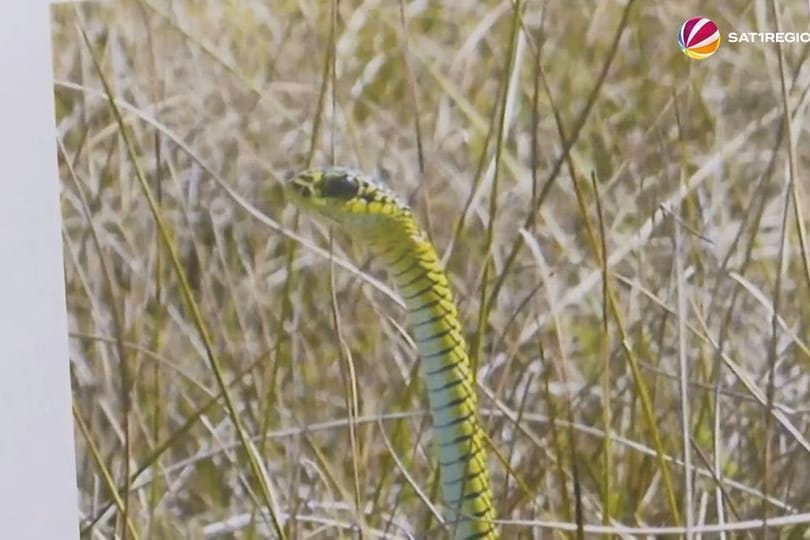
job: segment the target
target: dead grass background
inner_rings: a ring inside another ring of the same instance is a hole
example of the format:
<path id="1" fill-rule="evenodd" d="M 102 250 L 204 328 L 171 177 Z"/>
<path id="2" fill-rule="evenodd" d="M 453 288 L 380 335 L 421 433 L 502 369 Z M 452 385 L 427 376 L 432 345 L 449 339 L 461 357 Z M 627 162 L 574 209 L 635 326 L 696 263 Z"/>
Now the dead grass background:
<path id="1" fill-rule="evenodd" d="M 711 16 L 723 31 L 805 31 L 810 20 L 807 2 L 735 0 L 709 6 L 699 2 L 521 2 L 499 1 L 141 1 L 55 5 L 53 27 L 55 85 L 82 532 L 84 538 L 273 538 L 273 518 L 288 538 L 441 536 L 436 522 L 392 457 L 392 452 L 420 488 L 435 499 L 436 477 L 415 353 L 403 330 L 404 312 L 383 285 L 385 274 L 352 240 L 335 231 L 330 262 L 329 230 L 286 205 L 280 186 L 286 173 L 334 161 L 376 173 L 409 199 L 444 257 L 476 357 L 482 414 L 493 445 L 490 463 L 503 538 L 576 537 L 577 523 L 618 535 L 620 527 L 652 528 L 649 534 L 691 536 L 686 527 L 714 525 L 703 537 L 801 538 L 810 520 L 810 347 L 810 273 L 807 250 L 807 109 L 810 72 L 807 44 L 723 44 L 713 58 L 690 62 L 676 47 L 676 31 L 687 16 Z M 734 532 L 730 523 L 765 518 L 772 523 Z M 342 355 L 339 335 L 345 342 L 354 372 Z M 254 443 L 251 455 L 239 433 Z"/>

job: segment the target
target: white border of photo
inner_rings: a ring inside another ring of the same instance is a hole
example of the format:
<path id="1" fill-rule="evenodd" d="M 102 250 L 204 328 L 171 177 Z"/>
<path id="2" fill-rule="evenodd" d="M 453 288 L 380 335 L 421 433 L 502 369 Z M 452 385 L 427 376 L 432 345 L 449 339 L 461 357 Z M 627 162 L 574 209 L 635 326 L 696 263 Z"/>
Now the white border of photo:
<path id="1" fill-rule="evenodd" d="M 50 3 L 46 0 L 4 2 L 0 8 L 0 63 L 3 79 L 0 89 L 0 158 L 3 177 L 0 181 L 0 378 L 0 528 L 3 537 L 31 540 L 66 540 L 78 538 L 77 490 L 70 388 L 67 327 L 56 150 L 50 32 Z"/>

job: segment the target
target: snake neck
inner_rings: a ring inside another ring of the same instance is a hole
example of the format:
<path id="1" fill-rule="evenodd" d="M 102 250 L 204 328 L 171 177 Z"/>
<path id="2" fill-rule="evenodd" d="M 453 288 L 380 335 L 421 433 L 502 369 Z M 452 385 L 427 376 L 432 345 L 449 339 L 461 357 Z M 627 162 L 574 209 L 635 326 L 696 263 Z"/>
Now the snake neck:
<path id="1" fill-rule="evenodd" d="M 497 538 L 492 521 L 495 516 L 486 464 L 483 433 L 479 423 L 474 385 L 467 349 L 452 292 L 434 248 L 423 232 L 411 222 L 402 223 L 403 230 L 389 227 L 372 236 L 372 247 L 388 268 L 408 310 L 410 326 L 421 358 L 421 372 L 427 387 L 440 473 L 446 520 L 456 539 Z M 396 233 L 396 240 L 389 237 Z"/>

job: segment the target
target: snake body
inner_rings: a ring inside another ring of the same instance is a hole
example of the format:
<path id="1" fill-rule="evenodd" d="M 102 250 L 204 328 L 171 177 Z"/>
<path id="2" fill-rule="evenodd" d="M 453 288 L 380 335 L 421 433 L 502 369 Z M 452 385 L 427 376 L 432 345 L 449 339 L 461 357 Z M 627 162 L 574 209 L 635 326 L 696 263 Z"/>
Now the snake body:
<path id="1" fill-rule="evenodd" d="M 452 292 L 433 245 L 416 221 L 412 212 L 392 191 L 363 174 L 349 169 L 335 167 L 301 172 L 286 184 L 291 198 L 302 209 L 328 218 L 355 237 L 365 241 L 386 266 L 407 307 L 412 334 L 421 358 L 421 371 L 426 383 L 434 433 L 434 441 L 441 480 L 445 519 L 453 537 L 457 539 L 497 539 L 494 522 L 495 514 L 486 464 L 483 433 L 478 419 L 476 398 L 466 345 Z"/>

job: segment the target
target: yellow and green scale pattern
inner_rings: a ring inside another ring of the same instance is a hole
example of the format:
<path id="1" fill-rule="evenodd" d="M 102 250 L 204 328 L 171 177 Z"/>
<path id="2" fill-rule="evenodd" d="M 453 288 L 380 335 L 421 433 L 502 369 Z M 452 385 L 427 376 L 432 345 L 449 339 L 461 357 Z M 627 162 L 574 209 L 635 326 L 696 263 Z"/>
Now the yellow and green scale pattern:
<path id="1" fill-rule="evenodd" d="M 386 187 L 360 172 L 340 167 L 305 170 L 286 183 L 291 200 L 304 210 L 327 218 L 356 238 L 367 243 L 386 267 L 407 307 L 410 327 L 421 358 L 420 368 L 426 384 L 433 425 L 434 442 L 441 480 L 444 517 L 451 536 L 456 539 L 497 539 L 494 509 L 484 446 L 484 438 L 477 412 L 477 402 L 467 349 L 455 302 L 448 280 L 433 246 L 423 229 L 418 225 L 410 208 Z"/>

